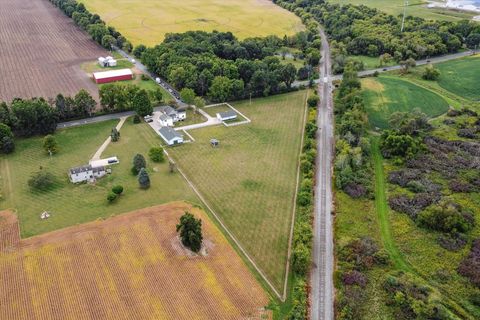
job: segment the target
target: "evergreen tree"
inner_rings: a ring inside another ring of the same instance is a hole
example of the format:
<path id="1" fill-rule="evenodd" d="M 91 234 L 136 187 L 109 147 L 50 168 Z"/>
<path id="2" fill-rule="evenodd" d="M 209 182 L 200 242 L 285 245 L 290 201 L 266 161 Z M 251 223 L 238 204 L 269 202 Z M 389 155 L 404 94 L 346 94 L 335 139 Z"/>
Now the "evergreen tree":
<path id="1" fill-rule="evenodd" d="M 142 168 L 146 168 L 146 161 L 143 155 L 139 154 L 136 154 L 133 159 L 133 165 L 132 170 L 131 168 L 133 174 L 137 175 L 140 171 Z"/>
<path id="2" fill-rule="evenodd" d="M 153 113 L 153 108 L 150 101 L 147 90 L 141 89 L 134 95 L 132 106 L 133 104 L 133 109 L 138 115 L 143 117 L 147 115 L 149 115 Z"/>
<path id="3" fill-rule="evenodd" d="M 140 188 L 144 189 L 148 189 L 150 186 L 150 179 L 148 174 L 145 168 L 141 168 L 138 176 L 138 180 Z"/>

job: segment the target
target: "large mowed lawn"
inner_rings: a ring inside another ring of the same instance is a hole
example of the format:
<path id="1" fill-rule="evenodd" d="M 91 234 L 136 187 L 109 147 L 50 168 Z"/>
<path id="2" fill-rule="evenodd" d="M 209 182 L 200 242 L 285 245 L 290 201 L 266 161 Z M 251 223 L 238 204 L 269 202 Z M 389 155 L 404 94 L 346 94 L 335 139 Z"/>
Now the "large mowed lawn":
<path id="1" fill-rule="evenodd" d="M 462 59 L 454 60 L 434 65 L 439 69 L 441 74 L 438 80 L 438 83 L 441 87 L 469 100 L 480 101 L 480 55 L 469 57 Z"/>
<path id="2" fill-rule="evenodd" d="M 391 114 L 395 112 L 408 112 L 417 108 L 429 116 L 434 117 L 438 116 L 446 112 L 449 107 L 448 103 L 440 96 L 428 90 L 407 81 L 392 77 L 380 77 L 376 78 L 368 78 L 362 80 L 363 95 L 368 113 L 370 122 L 374 126 L 384 129 L 389 127 L 388 120 Z"/>
<path id="3" fill-rule="evenodd" d="M 151 146 L 160 144 L 160 139 L 147 124 L 132 125 L 130 118 L 122 128 L 120 141 L 110 145 L 102 156 L 117 155 L 120 160 L 120 164 L 112 166 L 112 174 L 97 181 L 96 185 L 88 184 L 73 185 L 68 179 L 69 168 L 86 164 L 110 133 L 111 128 L 118 124 L 116 120 L 67 129 L 59 130 L 55 135 L 59 145 L 59 153 L 50 158 L 42 148 L 42 137 L 17 140 L 14 154 L 0 157 L 1 195 L 0 209 L 12 209 L 18 215 L 22 237 L 27 237 L 109 216 L 140 208 L 177 200 L 186 200 L 198 202 L 190 189 L 180 175 L 168 173 L 168 163 L 154 164 L 148 160 L 147 152 Z M 151 180 L 151 189 L 144 191 L 139 189 L 137 179 L 130 172 L 133 155 L 138 152 L 145 155 Z M 43 192 L 32 192 L 27 183 L 31 174 L 41 169 L 55 174 L 56 181 L 53 189 Z M 112 186 L 120 183 L 125 189 L 124 193 L 114 204 L 108 204 L 106 197 Z M 41 221 L 40 216 L 43 211 L 51 212 L 51 218 Z"/>
<path id="4" fill-rule="evenodd" d="M 435 20 L 456 21 L 464 19 L 470 19 L 475 15 L 471 13 L 460 12 L 438 8 L 426 8 L 426 1 L 420 0 L 410 0 L 406 11 L 408 15 L 419 17 L 430 20 Z M 404 0 L 332 0 L 329 2 L 345 5 L 345 4 L 364 5 L 371 7 L 395 16 L 402 15 L 404 10 Z"/>
<path id="5" fill-rule="evenodd" d="M 212 208 L 276 287 L 280 290 L 284 280 L 289 234 L 295 193 L 298 164 L 305 110 L 306 91 L 298 92 L 253 100 L 251 106 L 247 100 L 231 104 L 253 121 L 249 124 L 231 127 L 217 126 L 188 131 L 194 138 L 196 142 L 168 149 L 180 168 L 198 189 Z M 213 137 L 220 141 L 219 147 L 211 148 L 210 141 Z"/>
<path id="6" fill-rule="evenodd" d="M 92 12 L 98 13 L 108 24 L 114 26 L 136 46 L 141 43 L 151 47 L 162 42 L 166 33 L 180 33 L 193 30 L 211 31 L 215 30 L 235 33 L 238 38 L 245 38 L 259 36 L 265 36 L 273 34 L 281 37 L 293 34 L 304 29 L 300 19 L 293 14 L 266 0 L 232 0 L 228 1 L 216 0 L 185 0 L 181 1 L 167 0 L 147 0 L 134 2 L 127 0 L 80 0 Z"/>

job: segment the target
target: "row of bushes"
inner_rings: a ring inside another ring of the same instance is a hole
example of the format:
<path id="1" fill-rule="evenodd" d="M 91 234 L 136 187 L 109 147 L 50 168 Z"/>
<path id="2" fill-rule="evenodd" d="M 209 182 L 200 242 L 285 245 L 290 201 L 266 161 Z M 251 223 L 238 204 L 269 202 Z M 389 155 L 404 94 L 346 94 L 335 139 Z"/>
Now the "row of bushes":
<path id="1" fill-rule="evenodd" d="M 90 13 L 83 3 L 79 3 L 75 0 L 48 0 L 64 12 L 69 17 L 82 29 L 88 32 L 94 41 L 95 41 L 106 49 L 111 50 L 113 45 L 114 46 L 121 48 L 128 52 L 131 52 L 133 48 L 131 43 L 113 27 L 109 26 L 101 19 L 99 15 Z"/>
<path id="2" fill-rule="evenodd" d="M 313 231 L 312 226 L 312 218 L 314 194 L 315 168 L 315 161 L 317 153 L 316 146 L 316 137 L 317 127 L 316 123 L 317 109 L 319 98 L 316 93 L 308 99 L 308 118 L 305 127 L 305 133 L 303 149 L 301 157 L 301 181 L 298 192 L 297 201 L 297 212 L 294 229 L 292 248 L 292 270 L 294 275 L 295 283 L 293 290 L 293 307 L 288 316 L 289 320 L 306 319 L 308 310 L 307 278 L 311 264 L 311 258 Z"/>
<path id="3" fill-rule="evenodd" d="M 342 190 L 352 197 L 356 198 L 368 196 L 372 194 L 371 167 L 370 154 L 371 148 L 369 138 L 367 137 L 368 127 L 368 120 L 363 100 L 361 96 L 361 85 L 356 72 L 352 65 L 348 65 L 345 71 L 343 79 L 335 96 L 336 152 L 335 165 L 335 182 L 338 189 Z"/>

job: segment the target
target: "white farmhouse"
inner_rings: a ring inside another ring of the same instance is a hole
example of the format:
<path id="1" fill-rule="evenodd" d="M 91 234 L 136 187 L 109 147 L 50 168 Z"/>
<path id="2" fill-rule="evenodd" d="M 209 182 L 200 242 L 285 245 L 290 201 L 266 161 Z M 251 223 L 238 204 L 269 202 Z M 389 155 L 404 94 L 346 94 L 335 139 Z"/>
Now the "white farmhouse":
<path id="1" fill-rule="evenodd" d="M 73 183 L 78 183 L 82 182 L 91 181 L 97 178 L 100 178 L 107 174 L 105 167 L 103 166 L 96 167 L 92 167 L 92 165 L 85 165 L 87 166 L 83 166 L 70 169 L 69 173 L 70 181 Z"/>
<path id="2" fill-rule="evenodd" d="M 182 135 L 170 127 L 166 126 L 159 129 L 159 133 L 162 138 L 169 146 L 181 144 L 184 142 L 183 135 Z"/>
<path id="3" fill-rule="evenodd" d="M 160 108 L 161 116 L 164 116 L 163 119 L 159 119 L 161 125 L 164 126 L 173 126 L 173 124 L 179 121 L 182 121 L 186 119 L 186 111 L 183 109 L 175 109 L 169 106 L 165 106 Z M 171 119 L 167 121 L 166 119 L 167 117 Z M 169 123 L 167 124 L 162 124 L 162 122 L 165 123 Z"/>
<path id="4" fill-rule="evenodd" d="M 159 122 L 161 126 L 165 127 L 166 126 L 173 126 L 173 119 L 170 117 L 164 114 L 161 114 L 159 118 Z"/>

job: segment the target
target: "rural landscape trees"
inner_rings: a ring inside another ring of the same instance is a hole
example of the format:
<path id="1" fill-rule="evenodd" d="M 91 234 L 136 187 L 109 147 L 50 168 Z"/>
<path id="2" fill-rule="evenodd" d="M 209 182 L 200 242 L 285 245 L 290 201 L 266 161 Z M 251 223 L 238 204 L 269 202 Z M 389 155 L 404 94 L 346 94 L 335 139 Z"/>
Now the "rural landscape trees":
<path id="1" fill-rule="evenodd" d="M 190 212 L 185 212 L 185 214 L 180 217 L 180 220 L 176 227 L 176 231 L 180 233 L 180 238 L 183 245 L 190 249 L 194 252 L 199 252 L 201 248 L 203 238 L 202 233 L 202 221 L 194 217 Z"/>
<path id="2" fill-rule="evenodd" d="M 304 33 L 304 42 L 296 41 L 302 37 L 296 37 L 291 41 L 272 36 L 264 38 L 251 38 L 240 41 L 231 33 L 190 31 L 182 34 L 168 34 L 163 43 L 151 48 L 144 49 L 140 47 L 138 51 L 144 64 L 152 71 L 162 76 L 178 89 L 188 88 L 194 90 L 195 94 L 201 96 L 206 96 L 211 100 L 220 102 L 248 97 L 250 94 L 254 96 L 264 96 L 289 90 L 296 77 L 296 68 L 291 64 L 283 64 L 274 55 L 282 46 L 287 45 L 295 46 L 305 51 L 305 55 L 309 57 L 307 63 L 314 66 L 320 58 L 318 50 L 311 42 L 317 34 Z M 187 99 L 192 96 L 191 91 L 184 91 L 188 94 Z"/>

